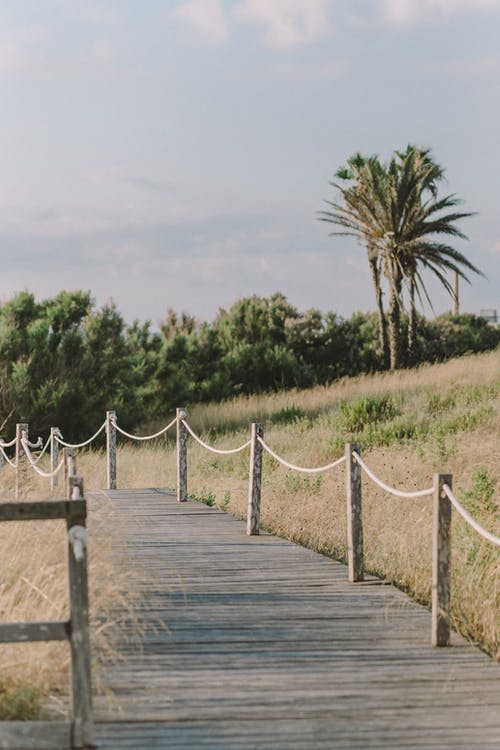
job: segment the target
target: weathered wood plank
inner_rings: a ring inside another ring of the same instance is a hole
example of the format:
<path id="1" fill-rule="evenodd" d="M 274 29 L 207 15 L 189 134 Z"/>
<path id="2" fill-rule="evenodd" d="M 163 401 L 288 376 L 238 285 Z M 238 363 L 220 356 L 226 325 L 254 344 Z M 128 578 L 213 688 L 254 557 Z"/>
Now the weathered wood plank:
<path id="1" fill-rule="evenodd" d="M 56 500 L 54 501 L 18 502 L 14 503 L 8 502 L 0 503 L 0 521 L 45 520 L 66 519 L 70 517 L 74 519 L 78 522 L 86 518 L 86 504 L 85 500 L 69 501 Z"/>
<path id="2" fill-rule="evenodd" d="M 115 693 L 110 709 L 100 697 L 95 708 L 101 721 L 96 728 L 96 743 L 109 750 L 136 748 L 210 748 L 240 750 L 262 748 L 306 750 L 365 750 L 369 748 L 467 750 L 498 747 L 500 728 L 500 684 L 498 668 L 492 660 L 452 633 L 452 649 L 434 649 L 429 645 L 430 612 L 395 589 L 371 577 L 354 587 L 348 583 L 346 567 L 294 544 L 265 534 L 247 537 L 244 524 L 223 513 L 188 501 L 179 506 L 173 494 L 142 490 L 109 492 L 111 508 L 109 523 L 119 528 L 126 545 L 127 559 L 143 597 L 136 614 L 145 629 L 138 645 L 133 624 L 122 626 L 122 661 L 108 667 L 104 686 Z"/>
<path id="3" fill-rule="evenodd" d="M 38 721 L 34 722 L 12 721 L 0 721 L 0 750 L 67 750 L 70 746 L 70 727 L 69 722 L 59 721 Z"/>
<path id="4" fill-rule="evenodd" d="M 41 621 L 39 622 L 28 622 L 6 623 L 0 624 L 0 643 L 28 642 L 35 641 L 61 641 L 68 640 L 70 636 L 71 627 L 69 622 L 61 621 Z"/>

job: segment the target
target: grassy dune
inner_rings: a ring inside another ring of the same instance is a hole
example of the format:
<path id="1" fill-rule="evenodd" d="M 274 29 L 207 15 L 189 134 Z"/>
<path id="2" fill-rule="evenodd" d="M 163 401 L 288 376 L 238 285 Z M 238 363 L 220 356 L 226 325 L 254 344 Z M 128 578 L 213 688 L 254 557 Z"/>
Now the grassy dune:
<path id="1" fill-rule="evenodd" d="M 346 441 L 360 441 L 365 461 L 387 483 L 403 489 L 420 489 L 431 486 L 434 471 L 453 473 L 454 492 L 481 524 L 499 534 L 500 351 L 413 370 L 342 380 L 330 387 L 237 399 L 226 403 L 192 407 L 187 421 L 208 443 L 222 448 L 239 446 L 248 439 L 250 421 L 263 421 L 267 443 L 288 461 L 305 466 L 320 466 L 343 454 Z M 265 528 L 342 561 L 346 556 L 345 479 L 343 467 L 321 476 L 307 476 L 288 471 L 266 455 L 263 474 L 262 523 Z M 425 605 L 430 603 L 432 499 L 401 500 L 389 495 L 363 477 L 364 528 L 367 570 L 395 583 Z M 0 567 L 2 571 L 0 616 L 3 621 L 65 617 L 66 587 L 63 530 L 55 523 L 31 524 L 0 525 Z M 454 513 L 453 526 L 452 619 L 455 628 L 490 653 L 499 656 L 495 616 L 498 610 L 498 550 L 482 539 Z M 17 699 L 17 715 L 34 715 L 41 695 L 51 694 L 55 703 L 66 682 L 68 666 L 67 646 L 59 644 L 38 644 L 20 647 L 5 646 L 0 649 L 0 715 L 8 716 Z M 234 456 L 216 456 L 189 441 L 189 494 L 244 518 L 246 511 L 248 476 L 248 450 Z M 116 554 L 109 554 L 106 502 L 95 499 L 90 512 L 93 638 L 101 639 L 101 649 L 113 650 L 103 618 L 124 589 Z M 175 446 L 172 435 L 146 445 L 123 441 L 118 450 L 118 485 L 124 487 L 171 486 L 175 484 Z M 100 451 L 85 451 L 78 458 L 78 469 L 89 489 L 105 487 L 105 458 Z M 47 482 L 31 475 L 25 494 L 35 497 L 47 496 Z M 13 474 L 5 467 L 0 477 L 1 496 L 9 498 L 13 489 Z M 158 424 L 144 426 L 143 434 L 154 431 Z"/>

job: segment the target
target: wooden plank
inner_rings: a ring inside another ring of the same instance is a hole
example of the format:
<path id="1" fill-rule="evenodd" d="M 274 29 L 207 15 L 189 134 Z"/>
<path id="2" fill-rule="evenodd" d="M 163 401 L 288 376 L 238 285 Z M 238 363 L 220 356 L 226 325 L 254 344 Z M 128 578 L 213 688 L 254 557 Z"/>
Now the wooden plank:
<path id="1" fill-rule="evenodd" d="M 38 622 L 28 622 L 6 623 L 0 624 L 0 643 L 28 642 L 35 641 L 62 641 L 70 639 L 71 626 L 70 622 L 60 621 L 43 621 Z"/>
<path id="2" fill-rule="evenodd" d="M 98 719 L 95 738 L 100 747 L 112 750 L 135 748 L 189 748 L 301 750 L 366 750 L 370 748 L 464 750 L 497 749 L 500 732 L 500 683 L 498 667 L 491 659 L 452 633 L 452 649 L 433 649 L 429 644 L 430 612 L 391 586 L 371 577 L 353 587 L 347 580 L 347 567 L 270 534 L 246 537 L 245 523 L 190 501 L 179 505 L 172 493 L 127 490 L 108 493 L 110 504 L 109 524 L 120 531 L 126 547 L 126 561 L 140 596 L 136 612 L 142 631 L 139 636 L 132 622 L 121 627 L 120 662 L 107 665 L 102 686 L 114 694 L 110 707 L 99 697 L 95 706 Z"/>
<path id="3" fill-rule="evenodd" d="M 89 604 L 87 570 L 86 530 L 83 526 L 73 526 L 68 532 L 68 561 L 71 622 L 71 636 L 70 640 L 72 668 L 72 741 L 74 748 L 93 744 L 93 723 L 90 654 L 89 619 Z"/>
<path id="4" fill-rule="evenodd" d="M 70 727 L 69 722 L 63 721 L 0 721 L 0 750 L 67 750 L 70 746 Z"/>
<path id="5" fill-rule="evenodd" d="M 53 501 L 17 502 L 12 502 L 0 503 L 0 521 L 45 520 L 65 519 L 70 518 L 74 519 L 76 523 L 84 521 L 86 517 L 86 504 L 85 500 L 72 501 L 55 500 Z"/>

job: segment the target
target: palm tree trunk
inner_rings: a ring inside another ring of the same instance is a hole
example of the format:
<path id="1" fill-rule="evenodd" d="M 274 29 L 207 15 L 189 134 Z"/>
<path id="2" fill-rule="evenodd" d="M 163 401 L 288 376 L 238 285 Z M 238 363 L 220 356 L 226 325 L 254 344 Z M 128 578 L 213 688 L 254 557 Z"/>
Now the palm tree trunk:
<path id="1" fill-rule="evenodd" d="M 390 286 L 390 297 L 388 319 L 388 323 L 390 362 L 390 369 L 394 370 L 401 367 L 401 314 L 400 289 L 401 281 L 397 270 L 393 267 L 391 270 L 391 276 L 389 280 Z"/>
<path id="2" fill-rule="evenodd" d="M 387 329 L 387 322 L 383 307 L 383 295 L 380 280 L 380 270 L 377 258 L 373 258 L 369 257 L 369 264 L 375 291 L 377 308 L 379 333 L 379 338 L 380 348 L 384 369 L 388 369 L 389 365 L 389 351 Z"/>
<path id="3" fill-rule="evenodd" d="M 408 328 L 408 363 L 411 367 L 415 361 L 416 326 L 416 317 L 415 294 L 415 280 L 413 275 L 410 276 L 410 302 Z"/>

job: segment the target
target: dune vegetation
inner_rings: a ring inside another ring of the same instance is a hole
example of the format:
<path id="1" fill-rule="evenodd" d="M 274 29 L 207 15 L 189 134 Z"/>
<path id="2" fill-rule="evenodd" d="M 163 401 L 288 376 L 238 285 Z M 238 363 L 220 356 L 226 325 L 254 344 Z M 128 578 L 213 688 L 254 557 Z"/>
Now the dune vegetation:
<path id="1" fill-rule="evenodd" d="M 308 467 L 323 465 L 343 454 L 345 442 L 359 442 L 365 462 L 389 485 L 408 490 L 431 487 L 434 472 L 452 473 L 454 493 L 483 527 L 499 534 L 499 498 L 500 351 L 485 354 L 467 356 L 441 364 L 340 380 L 330 386 L 238 398 L 218 404 L 200 404 L 188 409 L 188 423 L 207 443 L 220 448 L 233 448 L 247 441 L 252 420 L 264 423 L 266 442 L 289 462 Z M 325 474 L 309 476 L 287 470 L 269 456 L 264 457 L 261 522 L 264 528 L 341 561 L 346 557 L 345 476 L 343 466 Z M 366 570 L 396 584 L 424 605 L 429 605 L 431 588 L 431 536 L 432 498 L 405 500 L 392 497 L 363 477 L 363 504 Z M 0 525 L 2 582 L 1 619 L 5 621 L 66 617 L 66 587 L 63 530 L 54 523 Z M 454 512 L 452 527 L 452 627 L 489 653 L 498 657 L 498 549 L 478 536 Z M 56 706 L 67 682 L 68 652 L 64 644 L 36 644 L 28 646 L 3 646 L 0 650 L 0 719 L 39 714 L 42 696 L 51 695 L 51 707 Z M 188 453 L 188 489 L 191 497 L 244 518 L 246 512 L 248 484 L 248 450 L 229 456 L 213 455 L 190 439 Z M 95 652 L 112 651 L 112 639 L 106 642 L 105 616 L 122 597 L 123 583 L 117 573 L 117 553 L 109 554 L 110 545 L 99 544 L 109 531 L 105 496 L 93 495 L 90 502 L 91 561 L 90 574 Z M 174 487 L 176 481 L 175 430 L 147 444 L 121 440 L 118 449 L 118 487 Z M 80 451 L 77 470 L 84 477 L 87 490 L 102 489 L 106 483 L 105 457 L 101 448 Z M 24 497 L 48 497 L 47 481 L 30 474 Z M 4 466 L 0 479 L 3 499 L 13 496 L 13 472 Z M 144 425 L 139 434 L 148 434 L 162 426 L 159 421 Z M 166 413 L 163 425 L 173 417 Z"/>

